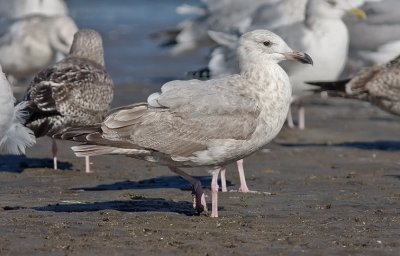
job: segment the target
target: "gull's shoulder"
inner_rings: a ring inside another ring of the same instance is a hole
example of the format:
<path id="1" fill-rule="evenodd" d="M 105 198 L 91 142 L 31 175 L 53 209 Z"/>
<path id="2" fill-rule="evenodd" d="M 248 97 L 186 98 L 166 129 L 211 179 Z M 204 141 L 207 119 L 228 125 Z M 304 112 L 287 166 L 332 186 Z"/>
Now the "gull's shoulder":
<path id="1" fill-rule="evenodd" d="M 94 83 L 98 82 L 105 83 L 112 83 L 111 78 L 105 68 L 98 64 L 89 60 L 80 58 L 72 57 L 68 57 L 53 65 L 43 70 L 37 74 L 31 83 L 29 87 L 35 87 L 35 86 L 44 82 L 50 82 L 56 84 L 62 85 L 66 84 L 71 85 L 79 85 L 83 83 Z"/>

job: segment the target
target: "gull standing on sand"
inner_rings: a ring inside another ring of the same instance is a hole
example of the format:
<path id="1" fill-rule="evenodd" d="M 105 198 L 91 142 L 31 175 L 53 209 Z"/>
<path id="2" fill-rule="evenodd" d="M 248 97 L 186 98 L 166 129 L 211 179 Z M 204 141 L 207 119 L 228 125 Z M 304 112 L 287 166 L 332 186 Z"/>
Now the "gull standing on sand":
<path id="1" fill-rule="evenodd" d="M 281 64 L 290 77 L 291 82 L 293 89 L 293 96 L 292 100 L 299 100 L 303 96 L 313 94 L 308 90 L 314 86 L 305 84 L 306 81 L 315 79 L 328 80 L 336 79 L 342 71 L 346 62 L 348 50 L 348 32 L 342 18 L 348 10 L 360 16 L 364 14 L 360 9 L 355 9 L 345 0 L 309 0 L 305 8 L 304 21 L 292 23 L 273 30 L 294 48 L 309 53 L 313 56 L 314 64 L 312 67 L 304 67 L 295 63 L 286 62 Z M 235 52 L 238 45 L 237 36 L 219 32 L 212 32 L 208 33 L 215 41 L 222 45 L 214 51 L 208 67 L 212 76 L 221 77 L 239 72 L 238 60 Z M 240 184 L 239 191 L 246 192 L 250 192 L 247 186 L 244 173 L 243 160 L 237 162 L 240 180 Z M 299 112 L 299 129 L 305 129 L 304 109 L 301 105 Z M 223 186 L 223 190 L 227 192 L 225 174 L 223 170 L 221 173 L 221 182 Z M 290 127 L 294 126 L 289 110 L 288 123 Z M 361 5 L 364 2 L 360 0 L 353 4 Z M 265 26 L 257 23 L 256 28 Z"/>
<path id="2" fill-rule="evenodd" d="M 66 58 L 42 71 L 35 76 L 29 87 L 24 100 L 28 103 L 26 110 L 30 115 L 26 125 L 34 131 L 36 137 L 51 136 L 56 133 L 61 132 L 67 127 L 82 125 L 87 125 L 102 122 L 108 111 L 113 97 L 113 83 L 105 67 L 103 47 L 101 36 L 94 30 L 82 29 L 75 34 L 70 53 Z M 52 151 L 54 160 L 54 169 L 57 169 L 57 146 L 55 140 L 53 139 Z M 86 159 L 86 172 L 90 172 L 90 164 L 88 156 Z"/>
<path id="3" fill-rule="evenodd" d="M 229 76 L 224 78 L 205 81 L 194 80 L 184 81 L 172 81 L 163 85 L 160 92 L 150 95 L 147 103 L 140 103 L 117 109 L 98 125 L 72 129 L 61 135 L 61 139 L 70 139 L 86 143 L 72 148 L 77 156 L 87 156 L 109 154 L 120 154 L 168 166 L 173 171 L 191 183 L 195 191 L 195 205 L 198 211 L 206 210 L 205 199 L 200 182 L 182 171 L 179 167 L 188 167 L 203 166 L 208 168 L 212 175 L 211 189 L 212 193 L 212 217 L 218 217 L 218 207 L 217 202 L 218 188 L 217 179 L 221 169 L 228 163 L 238 160 L 255 152 L 272 140 L 279 132 L 285 120 L 291 100 L 291 87 L 288 76 L 278 64 L 281 60 L 290 59 L 310 64 L 313 60 L 306 54 L 294 51 L 278 36 L 266 30 L 256 30 L 245 34 L 240 39 L 238 50 L 240 74 Z"/>
<path id="4" fill-rule="evenodd" d="M 310 84 L 318 86 L 320 88 L 313 90 L 317 92 L 327 91 L 329 96 L 339 97 L 362 100 L 363 101 L 367 101 L 392 114 L 400 116 L 400 54 L 399 56 L 386 64 L 377 65 L 363 69 L 350 79 L 333 82 L 310 82 Z"/>
<path id="5" fill-rule="evenodd" d="M 35 137 L 32 131 L 23 125 L 27 116 L 23 110 L 26 106 L 26 101 L 14 106 L 15 101 L 10 84 L 0 66 L 0 136 L 0 154 L 25 154 L 25 148 L 31 146 L 36 143 Z"/>

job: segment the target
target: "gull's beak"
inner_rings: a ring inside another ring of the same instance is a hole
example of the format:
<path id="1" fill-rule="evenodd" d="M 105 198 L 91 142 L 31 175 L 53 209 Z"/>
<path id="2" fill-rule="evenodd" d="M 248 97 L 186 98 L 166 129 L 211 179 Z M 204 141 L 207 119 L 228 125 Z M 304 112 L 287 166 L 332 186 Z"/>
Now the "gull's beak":
<path id="1" fill-rule="evenodd" d="M 360 19 L 366 19 L 367 17 L 366 13 L 361 9 L 359 8 L 354 8 L 348 11 L 349 16 L 350 15 L 353 15 Z"/>
<path id="2" fill-rule="evenodd" d="M 294 60 L 298 61 L 303 64 L 309 64 L 313 65 L 313 61 L 311 57 L 306 53 L 301 52 L 297 51 L 291 51 L 293 52 L 288 52 L 283 54 L 286 58 L 286 59 L 290 60 Z"/>

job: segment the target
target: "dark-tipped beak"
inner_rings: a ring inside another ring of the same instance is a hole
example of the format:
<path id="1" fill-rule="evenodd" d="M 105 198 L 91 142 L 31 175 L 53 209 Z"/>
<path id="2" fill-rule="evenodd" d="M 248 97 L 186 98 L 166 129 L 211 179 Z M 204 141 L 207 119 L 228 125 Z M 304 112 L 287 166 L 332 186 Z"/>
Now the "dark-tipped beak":
<path id="1" fill-rule="evenodd" d="M 313 61 L 311 57 L 307 54 L 302 52 L 294 51 L 292 52 L 286 53 L 284 54 L 286 58 L 290 60 L 294 60 L 298 61 L 303 64 L 309 64 L 313 65 Z"/>

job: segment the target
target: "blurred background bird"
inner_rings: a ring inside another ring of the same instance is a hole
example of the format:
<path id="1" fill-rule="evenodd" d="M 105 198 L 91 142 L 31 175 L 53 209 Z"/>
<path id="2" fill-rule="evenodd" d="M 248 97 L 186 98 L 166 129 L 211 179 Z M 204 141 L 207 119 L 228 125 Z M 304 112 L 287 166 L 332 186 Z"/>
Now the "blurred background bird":
<path id="1" fill-rule="evenodd" d="M 27 102 L 22 102 L 16 105 L 11 86 L 0 66 L 0 106 L 1 104 L 0 113 L 0 154 L 25 154 L 25 148 L 32 146 L 35 142 L 35 137 L 32 131 L 24 125 L 29 114 L 24 111 L 27 105 Z"/>
<path id="2" fill-rule="evenodd" d="M 74 35 L 78 28 L 72 18 L 68 16 L 68 9 L 63 0 L 35 0 L 29 1 L 25 0 L 9 1 L 2 0 L 0 3 L 0 33 L 0 63 L 3 67 L 4 71 L 13 84 L 20 85 L 26 85 L 35 73 L 66 56 L 70 49 Z M 19 91 L 25 90 L 22 87 Z"/>

